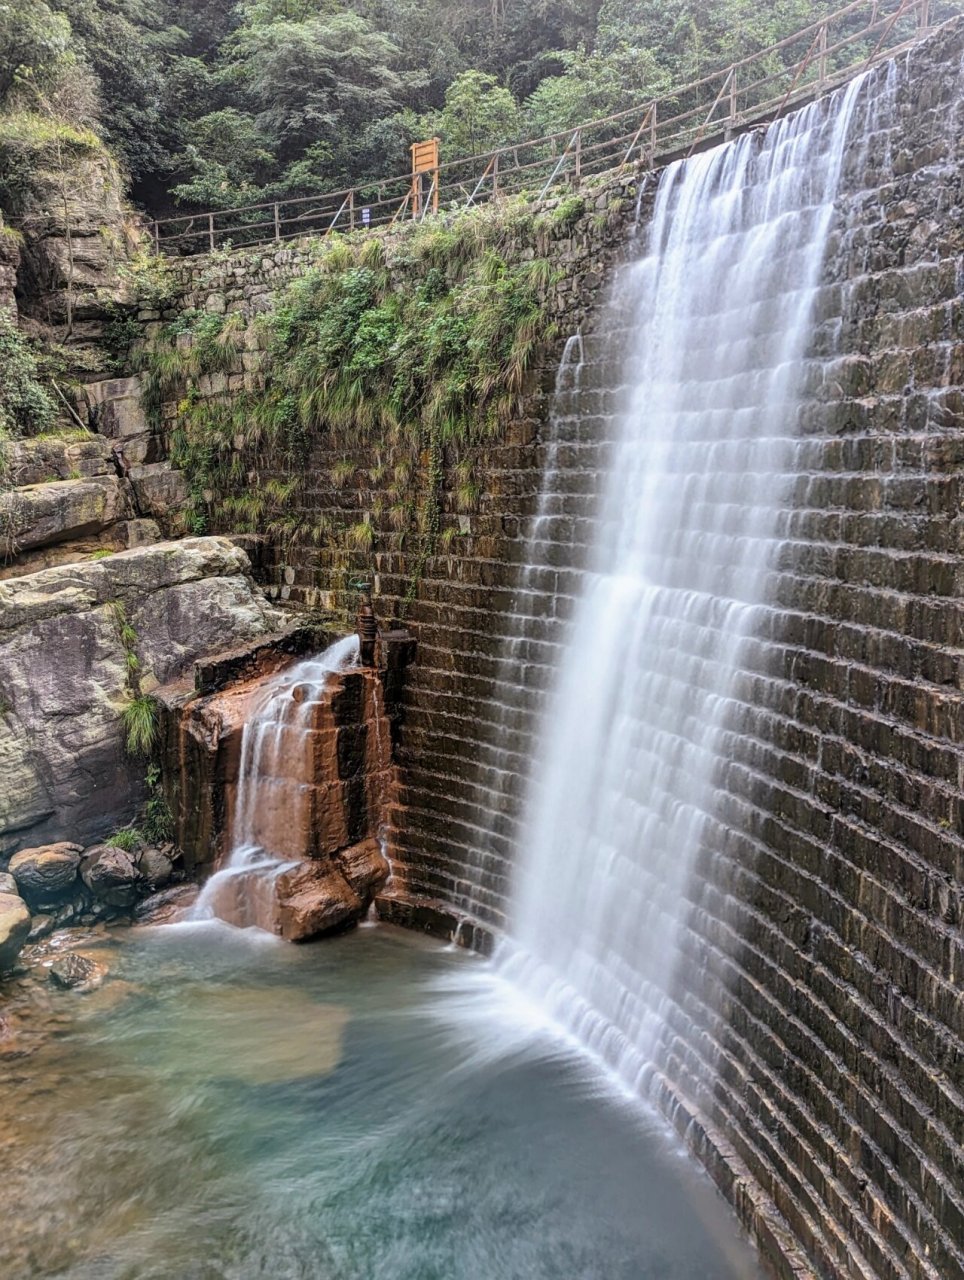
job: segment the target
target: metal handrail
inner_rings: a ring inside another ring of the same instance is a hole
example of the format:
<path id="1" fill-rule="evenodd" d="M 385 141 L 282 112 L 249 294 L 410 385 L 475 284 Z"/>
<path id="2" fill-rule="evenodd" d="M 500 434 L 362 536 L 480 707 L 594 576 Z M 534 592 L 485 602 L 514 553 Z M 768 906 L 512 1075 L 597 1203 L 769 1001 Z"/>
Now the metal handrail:
<path id="1" fill-rule="evenodd" d="M 696 149 L 712 129 L 732 129 L 770 119 L 794 105 L 838 85 L 875 62 L 909 48 L 930 29 L 930 0 L 852 0 L 839 10 L 746 57 L 638 105 L 561 131 L 505 145 L 488 152 L 443 162 L 433 176 L 433 191 L 459 209 L 525 192 L 538 202 L 558 183 L 577 189 L 588 172 L 596 175 L 637 162 L 654 168 L 659 160 Z M 157 252 L 180 245 L 189 253 L 216 249 L 218 242 L 239 245 L 278 243 L 307 234 L 325 236 L 335 230 L 347 209 L 349 230 L 357 228 L 360 209 L 363 228 L 394 224 L 408 212 L 417 216 L 411 201 L 410 173 L 336 191 L 159 219 L 149 225 Z M 860 41 L 877 40 L 871 54 L 828 73 L 828 60 Z M 810 46 L 800 59 L 771 71 L 760 63 L 808 39 Z M 902 19 L 917 18 L 914 34 L 891 45 L 887 43 Z M 867 13 L 867 20 L 853 30 L 830 36 L 831 28 L 858 13 Z M 711 86 L 716 92 L 711 106 L 687 104 Z M 755 99 L 768 87 L 788 82 L 790 86 L 762 101 Z M 753 66 L 765 73 L 742 83 L 740 73 Z M 243 220 L 261 212 L 268 216 L 250 221 Z M 804 79 L 815 67 L 816 80 Z M 423 222 L 428 208 L 417 213 Z"/>

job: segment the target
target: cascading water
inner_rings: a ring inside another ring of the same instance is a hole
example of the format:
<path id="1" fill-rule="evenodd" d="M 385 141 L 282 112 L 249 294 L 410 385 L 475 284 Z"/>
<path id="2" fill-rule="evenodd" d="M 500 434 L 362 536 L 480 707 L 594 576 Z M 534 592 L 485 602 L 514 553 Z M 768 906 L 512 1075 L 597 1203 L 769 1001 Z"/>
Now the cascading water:
<path id="1" fill-rule="evenodd" d="M 291 763 L 298 755 L 330 675 L 358 663 L 358 635 L 351 635 L 332 644 L 323 653 L 286 668 L 266 682 L 243 728 L 238 779 L 231 824 L 231 850 L 225 866 L 208 879 L 190 915 L 193 920 L 221 918 L 241 927 L 259 926 L 272 919 L 275 911 L 275 882 L 281 873 L 294 865 L 278 834 L 286 828 L 297 827 L 295 819 L 299 794 L 305 790 L 305 781 Z"/>
<path id="2" fill-rule="evenodd" d="M 808 367 L 806 351 L 850 120 L 862 79 L 828 101 L 817 103 L 766 130 L 670 166 L 659 182 L 646 256 L 622 272 L 611 311 L 589 343 L 598 347 L 629 316 L 621 407 L 599 511 L 593 554 L 546 714 L 525 802 L 511 939 L 498 954 L 500 974 L 630 1086 L 638 1086 L 664 1032 L 686 910 L 685 887 L 699 849 L 712 846 L 722 736 L 779 541 L 781 503 L 794 467 L 794 436 Z"/>

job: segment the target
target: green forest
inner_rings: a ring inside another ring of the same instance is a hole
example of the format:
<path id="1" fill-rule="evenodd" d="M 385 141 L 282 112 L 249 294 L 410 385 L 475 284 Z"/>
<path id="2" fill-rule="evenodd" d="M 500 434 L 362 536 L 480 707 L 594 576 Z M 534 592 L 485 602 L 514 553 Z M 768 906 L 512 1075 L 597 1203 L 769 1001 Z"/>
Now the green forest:
<path id="1" fill-rule="evenodd" d="M 610 114 L 760 49 L 840 6 L 835 0 L 579 0 L 244 0 L 233 7 L 218 0 L 5 0 L 0 5 L 0 206 L 14 208 L 37 145 L 93 134 L 106 142 L 126 170 L 135 202 L 155 216 L 185 208 L 229 209 L 246 204 L 326 191 L 404 173 L 412 140 L 438 135 L 445 157 L 463 156 Z"/>

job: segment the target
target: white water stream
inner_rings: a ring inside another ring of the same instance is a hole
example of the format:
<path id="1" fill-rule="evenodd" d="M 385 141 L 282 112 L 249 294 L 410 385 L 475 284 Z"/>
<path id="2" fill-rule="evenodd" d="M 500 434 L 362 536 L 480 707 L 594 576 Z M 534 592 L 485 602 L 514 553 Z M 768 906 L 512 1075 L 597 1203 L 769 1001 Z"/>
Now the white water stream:
<path id="1" fill-rule="evenodd" d="M 817 103 L 767 129 L 669 167 L 660 180 L 645 256 L 623 271 L 610 313 L 590 340 L 598 349 L 629 316 L 624 375 L 611 462 L 604 477 L 596 544 L 541 731 L 524 811 L 511 938 L 499 951 L 496 965 L 520 995 L 630 1086 L 638 1086 L 664 1031 L 687 907 L 686 885 L 701 846 L 711 846 L 721 759 L 719 744 L 737 693 L 745 644 L 756 628 L 779 541 L 780 507 L 794 472 L 795 435 L 808 371 L 807 348 L 848 131 L 862 78 L 828 101 Z"/>
<path id="2" fill-rule="evenodd" d="M 232 845 L 226 864 L 207 880 L 191 913 L 191 920 L 226 919 L 243 927 L 271 919 L 274 909 L 274 883 L 278 875 L 295 864 L 264 845 L 261 811 L 270 801 L 265 792 L 273 786 L 289 788 L 298 784 L 286 776 L 282 756 L 286 734 L 301 738 L 311 725 L 314 708 L 322 698 L 329 675 L 358 663 L 358 636 L 353 634 L 335 642 L 320 655 L 297 662 L 265 682 L 257 703 L 243 727 L 239 774 L 231 827 Z"/>

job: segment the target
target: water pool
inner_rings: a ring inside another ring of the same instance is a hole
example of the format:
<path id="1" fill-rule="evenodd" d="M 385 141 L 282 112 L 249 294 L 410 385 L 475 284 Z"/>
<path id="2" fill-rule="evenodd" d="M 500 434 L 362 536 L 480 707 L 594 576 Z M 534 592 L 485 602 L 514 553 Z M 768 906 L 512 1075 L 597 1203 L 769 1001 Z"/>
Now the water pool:
<path id="1" fill-rule="evenodd" d="M 32 1056 L 4 1065 L 3 1122 L 6 1243 L 0 1251 L 0 1274 L 12 1280 L 627 1280 L 756 1280 L 762 1273 L 727 1207 L 653 1119 L 600 1090 L 581 1062 L 543 1035 L 504 1052 L 489 1014 L 472 1027 L 472 984 L 484 961 L 387 927 L 369 927 L 321 945 L 299 949 L 213 924 L 117 933 L 108 955 L 112 978 L 96 993 L 50 995 L 55 1031 Z"/>

